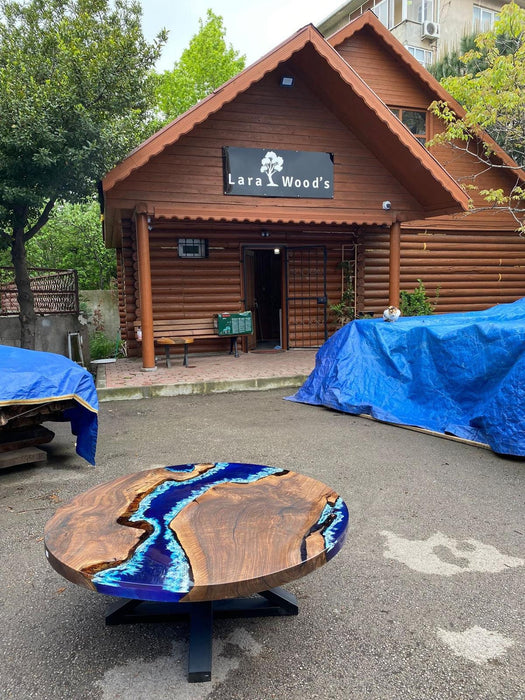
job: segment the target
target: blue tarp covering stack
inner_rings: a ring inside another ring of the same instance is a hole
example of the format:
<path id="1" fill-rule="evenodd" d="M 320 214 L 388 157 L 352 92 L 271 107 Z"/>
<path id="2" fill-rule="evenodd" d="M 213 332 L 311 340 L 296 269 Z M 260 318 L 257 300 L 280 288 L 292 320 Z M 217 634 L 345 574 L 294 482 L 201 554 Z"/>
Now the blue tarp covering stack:
<path id="1" fill-rule="evenodd" d="M 88 371 L 69 359 L 58 354 L 27 350 L 0 345 L 0 405 L 29 405 L 69 399 L 74 399 L 76 403 L 74 407 L 64 412 L 64 418 L 70 422 L 72 433 L 77 436 L 76 452 L 90 463 L 94 465 L 98 430 L 98 400 L 93 378 Z"/>
<path id="2" fill-rule="evenodd" d="M 353 414 L 368 414 L 381 421 L 423 428 L 487 444 L 496 452 L 508 455 L 525 456 L 525 298 L 511 304 L 498 305 L 486 311 L 402 318 L 392 324 L 381 319 L 356 320 L 343 327 L 319 349 L 314 370 L 305 383 L 290 400 L 327 407 Z"/>

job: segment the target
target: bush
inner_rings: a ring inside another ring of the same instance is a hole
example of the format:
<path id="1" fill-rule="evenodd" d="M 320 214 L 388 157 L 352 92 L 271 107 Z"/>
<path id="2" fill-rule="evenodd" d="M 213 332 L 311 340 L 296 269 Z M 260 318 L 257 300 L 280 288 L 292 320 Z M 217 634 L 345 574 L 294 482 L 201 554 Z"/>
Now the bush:
<path id="1" fill-rule="evenodd" d="M 101 331 L 96 331 L 90 339 L 89 346 L 90 344 L 90 352 L 91 360 L 95 360 L 116 357 L 118 348 L 117 349 L 115 341 L 109 338 Z"/>
<path id="2" fill-rule="evenodd" d="M 400 309 L 402 316 L 416 316 L 429 315 L 433 313 L 437 304 L 439 293 L 439 288 L 437 288 L 434 300 L 432 302 L 428 297 L 425 288 L 421 279 L 418 279 L 418 285 L 413 292 L 403 291 L 400 292 Z"/>

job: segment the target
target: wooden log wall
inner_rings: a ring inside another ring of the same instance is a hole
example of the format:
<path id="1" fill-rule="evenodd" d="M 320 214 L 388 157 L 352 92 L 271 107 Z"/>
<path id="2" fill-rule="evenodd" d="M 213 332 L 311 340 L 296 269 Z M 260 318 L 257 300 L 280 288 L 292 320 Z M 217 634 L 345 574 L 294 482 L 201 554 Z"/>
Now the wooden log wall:
<path id="1" fill-rule="evenodd" d="M 421 278 L 432 300 L 439 289 L 436 313 L 482 310 L 499 303 L 509 303 L 525 296 L 525 239 L 512 231 L 494 232 L 440 232 L 403 230 L 401 241 L 401 290 L 413 291 Z M 151 248 L 154 318 L 163 319 L 205 316 L 220 312 L 244 310 L 242 246 L 259 247 L 262 241 L 259 229 L 182 229 L 166 222 L 155 226 L 151 234 Z M 357 247 L 357 278 L 355 282 L 358 313 L 380 315 L 388 304 L 389 268 L 389 229 L 371 229 L 360 231 Z M 271 245 L 327 245 L 327 293 L 329 305 L 340 302 L 343 286 L 341 259 L 352 260 L 354 253 L 352 233 L 310 233 L 290 232 L 272 232 Z M 120 272 L 126 293 L 121 308 L 122 337 L 126 339 L 129 356 L 140 356 L 140 348 L 134 337 L 133 321 L 140 316 L 136 251 L 131 226 L 124 227 Z M 311 311 L 291 305 L 288 321 L 290 347 L 302 347 L 322 344 L 319 314 L 320 308 L 313 304 Z M 202 260 L 178 259 L 177 242 L 179 237 L 206 237 L 210 244 L 209 258 Z M 194 351 L 227 351 L 227 339 L 194 344 Z M 337 330 L 336 317 L 328 312 L 328 335 Z"/>
<path id="2" fill-rule="evenodd" d="M 482 310 L 500 303 L 509 303 L 525 296 L 525 238 L 512 231 L 494 232 L 467 231 L 442 233 L 426 231 L 403 231 L 401 239 L 401 290 L 412 291 L 418 284 L 418 279 L 422 280 L 430 298 L 434 298 L 437 288 L 439 295 L 436 309 L 438 313 Z M 384 230 L 369 233 L 360 239 L 359 252 L 360 275 L 358 284 L 359 310 L 380 315 L 388 303 L 388 277 L 389 233 Z"/>
<path id="3" fill-rule="evenodd" d="M 341 259 L 353 259 L 353 232 L 327 233 L 306 233 L 299 231 L 272 231 L 269 244 L 261 236 L 261 227 L 248 229 L 224 228 L 208 229 L 188 227 L 182 228 L 170 222 L 155 222 L 150 235 L 150 253 L 152 272 L 153 315 L 156 320 L 206 317 L 218 313 L 244 311 L 243 266 L 243 246 L 257 248 L 263 246 L 272 249 L 277 246 L 327 246 L 327 295 L 329 305 L 339 302 L 342 292 Z M 140 317 L 138 279 L 138 264 L 132 228 L 129 224 L 124 229 L 122 262 L 122 278 L 126 286 L 125 312 L 121 317 L 122 336 L 127 340 L 128 356 L 140 356 L 140 345 L 136 342 L 133 325 L 134 320 Z M 288 320 L 292 347 L 308 347 L 321 345 L 324 340 L 319 334 L 316 321 L 313 316 L 309 323 L 305 323 L 306 313 L 292 310 Z M 204 259 L 178 258 L 178 238 L 207 238 L 209 245 L 209 257 Z M 224 351 L 230 348 L 228 338 L 195 342 L 192 352 Z M 332 313 L 329 317 L 329 333 L 336 331 L 336 320 Z"/>
<path id="4" fill-rule="evenodd" d="M 421 278 L 432 299 L 439 287 L 438 312 L 472 311 L 484 309 L 499 303 L 509 303 L 525 295 L 525 240 L 516 233 L 514 220 L 507 214 L 495 211 L 477 211 L 472 213 L 438 217 L 404 225 L 402 230 L 400 283 L 402 290 L 413 291 Z M 337 46 L 337 50 L 388 106 L 426 110 L 437 95 L 407 69 L 367 28 Z M 389 232 L 385 229 L 369 230 L 359 238 L 358 259 L 358 311 L 380 315 L 388 303 L 388 278 Z M 478 174 L 474 181 L 478 188 L 510 188 L 515 180 L 499 168 L 489 171 L 472 156 L 447 146 L 433 147 L 431 152 L 460 183 L 471 184 L 473 174 Z M 443 130 L 441 121 L 427 113 L 427 135 L 429 139 Z M 476 207 L 486 207 L 486 203 L 477 192 L 470 192 Z"/>

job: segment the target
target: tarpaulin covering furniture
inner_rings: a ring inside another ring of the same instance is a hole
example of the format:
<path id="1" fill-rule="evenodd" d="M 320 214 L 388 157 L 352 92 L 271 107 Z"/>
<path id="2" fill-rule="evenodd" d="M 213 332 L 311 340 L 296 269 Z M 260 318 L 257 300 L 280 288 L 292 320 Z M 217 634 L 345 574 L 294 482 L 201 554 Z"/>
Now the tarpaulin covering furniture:
<path id="1" fill-rule="evenodd" d="M 0 346 L 0 406 L 27 405 L 35 405 L 64 400 L 74 399 L 74 406 L 65 410 L 63 418 L 71 423 L 71 431 L 77 437 L 76 452 L 90 463 L 94 465 L 98 430 L 98 400 L 92 375 L 84 368 L 64 356 L 51 353 L 27 350 L 6 346 Z"/>
<path id="2" fill-rule="evenodd" d="M 304 403 L 323 406 L 353 414 L 366 414 L 385 422 L 414 426 L 487 444 L 497 453 L 525 457 L 525 298 L 510 304 L 502 304 L 485 311 L 402 318 L 392 323 L 379 319 L 356 320 L 343 327 L 319 349 L 315 369 L 291 400 Z"/>

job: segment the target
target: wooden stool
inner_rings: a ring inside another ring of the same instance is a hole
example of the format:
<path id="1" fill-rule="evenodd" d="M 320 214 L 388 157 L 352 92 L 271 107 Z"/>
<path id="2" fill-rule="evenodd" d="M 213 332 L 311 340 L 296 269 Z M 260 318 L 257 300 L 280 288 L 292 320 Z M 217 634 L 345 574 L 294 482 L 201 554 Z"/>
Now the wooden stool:
<path id="1" fill-rule="evenodd" d="M 170 347 L 174 345 L 184 345 L 183 366 L 188 367 L 188 345 L 194 342 L 194 338 L 170 338 L 164 337 L 156 340 L 156 343 L 164 347 L 166 359 L 166 364 L 168 368 L 171 368 Z"/>

